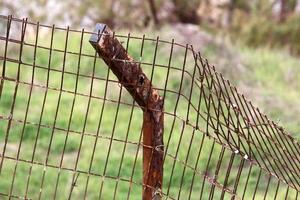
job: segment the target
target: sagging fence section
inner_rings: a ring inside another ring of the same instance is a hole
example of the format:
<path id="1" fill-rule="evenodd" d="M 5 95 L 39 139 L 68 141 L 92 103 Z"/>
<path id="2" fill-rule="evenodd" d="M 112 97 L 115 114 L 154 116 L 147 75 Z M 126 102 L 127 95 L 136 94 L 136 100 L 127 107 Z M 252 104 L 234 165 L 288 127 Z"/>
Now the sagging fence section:
<path id="1" fill-rule="evenodd" d="M 204 59 L 200 53 L 195 51 L 192 45 L 177 44 L 174 40 L 168 41 L 140 36 L 117 34 L 104 25 L 98 24 L 95 31 L 77 30 L 46 25 L 8 16 L 0 16 L 0 139 L 0 198 L 51 199 L 139 199 L 145 199 L 297 199 L 300 189 L 300 144 L 292 136 L 262 113 Z"/>

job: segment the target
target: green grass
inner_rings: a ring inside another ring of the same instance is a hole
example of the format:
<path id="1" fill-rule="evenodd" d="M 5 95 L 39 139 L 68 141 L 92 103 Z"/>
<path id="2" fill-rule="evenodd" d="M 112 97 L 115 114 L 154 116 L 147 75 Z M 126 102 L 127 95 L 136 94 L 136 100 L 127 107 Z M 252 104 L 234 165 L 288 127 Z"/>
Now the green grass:
<path id="1" fill-rule="evenodd" d="M 299 134 L 300 130 L 299 125 L 299 110 L 297 106 L 300 96 L 299 92 L 300 86 L 300 70 L 299 68 L 300 60 L 289 55 L 283 51 L 272 51 L 265 49 L 259 49 L 251 50 L 253 49 L 243 50 L 245 57 L 245 63 L 249 66 L 250 72 L 253 76 L 251 77 L 254 88 L 259 88 L 261 97 L 254 96 L 255 100 L 257 99 L 258 104 L 270 118 L 278 122 L 286 128 L 288 132 L 291 132 L 295 137 L 299 138 Z M 293 108 L 293 112 L 289 112 L 291 108 Z"/>
<path id="2" fill-rule="evenodd" d="M 34 68 L 33 87 L 26 121 L 31 123 L 24 123 L 31 87 L 27 83 L 31 83 L 33 68 L 24 64 L 20 65 L 20 83 L 18 87 L 16 101 L 14 106 L 10 130 L 7 134 L 8 120 L 0 120 L 1 154 L 6 135 L 8 141 L 5 156 L 16 158 L 20 149 L 19 162 L 9 159 L 5 159 L 0 177 L 0 192 L 6 194 L 10 193 L 24 197 L 31 164 L 24 162 L 33 160 L 40 165 L 32 165 L 32 171 L 28 185 L 28 197 L 35 199 L 40 195 L 44 199 L 53 198 L 56 184 L 58 182 L 56 197 L 60 199 L 68 198 L 73 178 L 79 176 L 71 196 L 75 199 L 83 199 L 87 182 L 87 199 L 98 199 L 102 182 L 103 184 L 101 199 L 112 199 L 116 193 L 116 199 L 126 199 L 130 192 L 130 199 L 141 199 L 142 187 L 142 149 L 135 144 L 139 142 L 142 123 L 142 111 L 136 107 L 132 110 L 132 105 L 116 104 L 121 93 L 121 102 L 132 104 L 132 99 L 123 87 L 121 92 L 118 83 L 109 82 L 106 96 L 110 101 L 103 101 L 106 82 L 102 80 L 107 77 L 107 68 L 101 59 L 97 59 L 95 67 L 93 88 L 89 76 L 93 74 L 94 58 L 82 56 L 78 70 L 78 56 L 67 54 L 64 74 L 54 71 L 62 71 L 64 55 L 58 52 L 53 52 L 50 66 L 51 70 L 48 83 L 47 83 L 49 51 L 38 47 L 35 64 L 43 68 Z M 196 166 L 196 161 L 201 142 L 205 138 L 197 167 L 197 171 L 213 176 L 222 147 L 218 143 L 213 150 L 210 165 L 206 165 L 214 141 L 199 131 L 195 131 L 179 119 L 166 114 L 164 140 L 166 145 L 170 137 L 164 168 L 164 191 L 174 198 L 178 196 L 186 157 L 190 146 L 190 153 L 186 164 L 192 167 Z M 297 92 L 299 88 L 297 70 L 294 66 L 300 62 L 296 59 L 287 59 L 278 52 L 271 52 L 264 50 L 241 49 L 245 64 L 251 72 L 252 76 L 244 75 L 248 79 L 262 88 L 262 92 L 269 91 L 284 102 L 296 103 L 299 96 Z M 181 75 L 185 49 L 175 46 L 168 85 L 167 90 L 178 91 Z M 156 43 L 152 41 L 145 41 L 143 55 L 140 59 L 141 40 L 130 39 L 129 52 L 135 60 L 152 63 Z M 10 116 L 16 82 L 5 80 L 0 101 L 0 115 L 4 117 Z M 194 174 L 193 169 L 186 167 L 180 197 L 185 200 L 189 193 Z M 167 65 L 170 48 L 168 44 L 159 44 L 156 64 Z M 167 68 L 154 67 L 153 78 L 156 85 L 161 88 L 165 84 Z M 230 158 L 231 152 L 226 149 L 217 181 L 223 184 Z M 254 165 L 250 178 L 246 197 L 251 198 L 254 191 L 259 168 Z M 203 175 L 196 173 L 191 199 L 199 199 L 199 195 L 203 182 Z M 165 112 L 173 113 L 177 97 L 174 93 L 166 92 Z M 79 52 L 80 35 L 69 35 L 67 51 Z M 188 105 L 187 100 L 181 95 L 176 113 L 180 118 L 185 119 Z M 11 62 L 7 62 L 5 78 L 16 79 L 17 75 L 18 65 Z M 237 155 L 232 165 L 233 169 L 227 185 L 232 188 L 241 159 Z M 64 50 L 64 33 L 55 33 L 53 48 Z M 24 47 L 23 62 L 32 64 L 34 60 L 33 47 Z M 191 78 L 185 73 L 182 93 L 188 97 L 191 83 Z M 238 194 L 242 194 L 249 166 L 245 163 L 245 169 L 242 173 Z M 286 72 L 286 61 L 291 67 L 293 79 L 283 80 L 281 74 Z M 93 54 L 93 49 L 88 43 L 88 37 L 84 37 L 83 54 Z M 46 34 L 39 37 L 39 45 L 49 46 L 50 36 Z M 186 65 L 187 71 L 191 73 L 194 66 L 192 55 L 188 54 Z M 263 197 L 264 182 L 268 177 L 263 174 L 257 198 Z M 18 46 L 11 46 L 8 57 L 18 58 Z M 152 66 L 141 65 L 146 74 L 150 78 Z M 191 99 L 193 104 L 197 105 L 199 92 L 195 91 Z M 71 73 L 76 73 L 77 69 L 82 76 L 78 77 L 77 94 L 74 95 L 77 76 Z M 281 112 L 272 109 L 271 116 L 274 118 L 282 116 Z M 196 113 L 192 111 L 189 117 L 191 124 L 195 123 Z M 289 122 L 287 129 L 298 131 L 294 122 Z M 210 182 L 204 181 L 204 191 L 210 190 Z M 279 198 L 284 197 L 286 188 L 282 187 L 279 192 Z M 202 131 L 206 127 L 205 120 L 201 118 L 200 123 Z M 276 188 L 272 188 L 267 197 L 271 200 Z M 215 198 L 219 197 L 222 191 L 216 187 Z M 203 199 L 208 199 L 209 192 L 203 192 Z M 111 72 L 108 79 L 117 80 Z M 14 173 L 16 178 L 12 188 L 11 184 Z M 271 186 L 277 185 L 277 181 L 272 179 Z M 203 101 L 201 105 L 202 111 L 206 110 Z M 123 142 L 126 138 L 129 142 L 125 147 Z M 37 143 L 36 150 L 33 157 L 35 140 Z M 93 149 L 96 143 L 95 154 L 92 160 Z M 296 193 L 292 190 L 289 197 L 293 197 Z M 124 158 L 121 166 L 121 156 L 124 151 Z M 0 61 L 1 71 L 3 70 L 3 61 Z M 70 116 L 74 100 L 73 116 Z M 52 166 L 60 166 L 62 170 L 57 169 Z M 180 149 L 176 148 L 181 139 Z M 34 39 L 29 37 L 29 41 L 33 43 Z M 40 119 L 43 126 L 38 127 Z M 230 196 L 226 194 L 225 198 L 230 200 Z M 73 173 L 74 169 L 82 173 Z M 120 180 L 111 178 L 120 176 Z M 288 90 L 290 91 L 288 95 L 283 94 Z M 131 177 L 134 184 L 129 184 Z M 43 101 L 46 94 L 45 103 L 43 108 Z M 91 93 L 93 98 L 86 97 Z M 45 182 L 41 181 L 43 174 Z M 60 86 L 64 92 L 59 91 Z M 96 140 L 97 133 L 100 137 Z M 44 88 L 48 84 L 49 89 Z M 53 129 L 54 126 L 60 129 Z"/>

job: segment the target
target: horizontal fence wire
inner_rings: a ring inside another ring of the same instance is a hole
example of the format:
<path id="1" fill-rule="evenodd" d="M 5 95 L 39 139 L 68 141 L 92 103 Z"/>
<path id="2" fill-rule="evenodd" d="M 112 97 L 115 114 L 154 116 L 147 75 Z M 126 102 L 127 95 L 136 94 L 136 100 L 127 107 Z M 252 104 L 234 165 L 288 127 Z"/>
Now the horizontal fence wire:
<path id="1" fill-rule="evenodd" d="M 0 15 L 0 178 L 0 199 L 140 199 L 143 187 L 151 187 L 143 184 L 142 157 L 143 147 L 154 149 L 142 143 L 142 120 L 143 114 L 140 107 L 124 88 L 124 84 L 117 79 L 88 42 L 90 37 L 95 32 L 46 25 L 12 17 Z M 194 50 L 192 45 L 177 44 L 173 38 L 170 42 L 158 38 L 151 38 L 113 33 L 133 59 L 129 60 L 112 59 L 116 63 L 137 63 L 151 80 L 153 86 L 164 99 L 164 172 L 162 194 L 165 199 L 298 199 L 300 188 L 300 143 L 258 109 L 227 80 L 198 52 Z"/>

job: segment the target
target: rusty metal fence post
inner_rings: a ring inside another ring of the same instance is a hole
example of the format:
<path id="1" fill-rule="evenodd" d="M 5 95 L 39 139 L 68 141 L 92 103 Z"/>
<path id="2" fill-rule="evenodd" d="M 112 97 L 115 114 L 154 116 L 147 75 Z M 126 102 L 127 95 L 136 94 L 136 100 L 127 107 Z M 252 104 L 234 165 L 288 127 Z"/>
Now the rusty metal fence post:
<path id="1" fill-rule="evenodd" d="M 157 90 L 153 88 L 151 82 L 143 72 L 138 62 L 134 62 L 133 58 L 128 55 L 126 50 L 118 40 L 114 37 L 114 33 L 104 24 L 97 24 L 95 30 L 97 34 L 93 34 L 90 39 L 90 43 L 96 50 L 99 55 L 118 78 L 119 82 L 125 87 L 139 105 L 143 111 L 143 200 L 157 200 L 161 199 L 162 195 L 163 167 L 163 157 L 164 153 L 163 144 L 164 119 L 163 114 L 163 99 L 159 94 Z"/>

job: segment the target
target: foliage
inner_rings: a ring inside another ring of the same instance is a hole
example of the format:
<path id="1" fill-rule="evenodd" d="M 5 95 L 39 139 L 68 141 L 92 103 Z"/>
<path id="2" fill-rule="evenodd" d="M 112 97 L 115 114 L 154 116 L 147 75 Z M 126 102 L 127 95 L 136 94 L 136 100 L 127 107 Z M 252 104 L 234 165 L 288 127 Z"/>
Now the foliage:
<path id="1" fill-rule="evenodd" d="M 279 48 L 284 47 L 289 49 L 292 54 L 300 54 L 300 25 L 299 20 L 300 22 L 300 15 L 295 16 L 291 16 L 283 23 L 278 23 L 266 17 L 255 17 L 246 25 L 240 25 L 233 27 L 232 31 L 234 37 L 239 39 L 247 44 L 247 45 L 255 47 L 260 46 L 266 46 Z"/>

